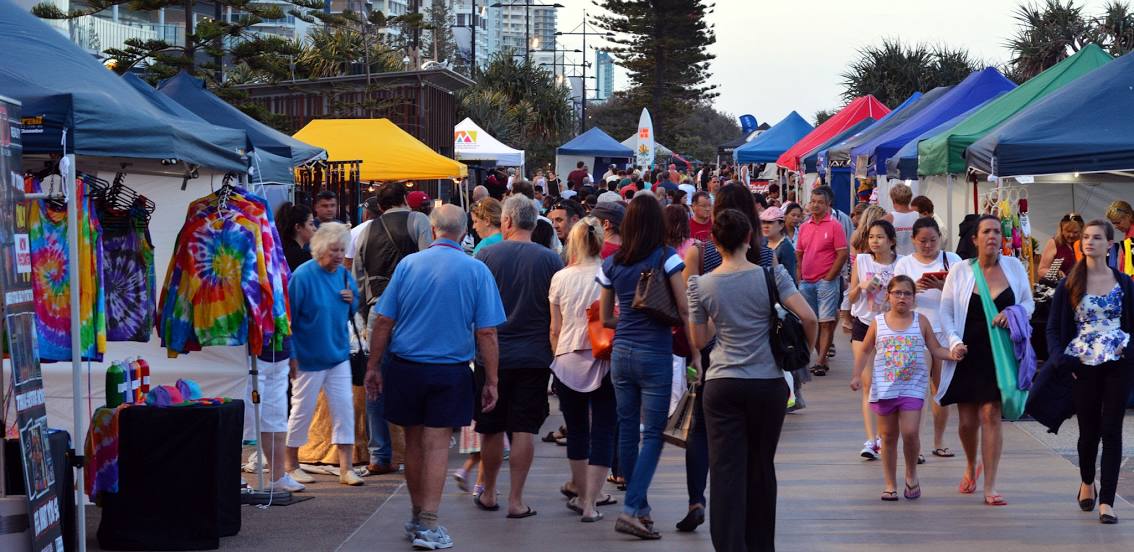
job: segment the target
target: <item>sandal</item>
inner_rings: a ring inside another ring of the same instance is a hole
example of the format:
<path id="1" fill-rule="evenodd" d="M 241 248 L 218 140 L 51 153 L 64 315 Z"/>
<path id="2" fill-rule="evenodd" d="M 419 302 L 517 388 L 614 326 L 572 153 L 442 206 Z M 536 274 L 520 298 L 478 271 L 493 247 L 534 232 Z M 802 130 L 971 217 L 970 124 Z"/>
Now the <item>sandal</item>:
<path id="1" fill-rule="evenodd" d="M 620 516 L 616 522 L 615 527 L 615 532 L 631 535 L 643 540 L 657 540 L 661 539 L 661 534 L 643 525 L 636 523 L 630 519 Z"/>
<path id="2" fill-rule="evenodd" d="M 521 519 L 537 515 L 537 512 L 529 506 L 528 506 L 524 512 L 519 513 L 515 514 L 511 513 L 507 514 L 506 518 L 511 519 Z"/>
<path id="3" fill-rule="evenodd" d="M 915 500 L 921 497 L 921 492 L 920 483 L 917 484 L 911 487 L 908 482 L 905 485 L 904 497 L 908 500 Z"/>
<path id="4" fill-rule="evenodd" d="M 593 516 L 582 516 L 580 519 L 581 522 L 590 523 L 596 522 L 602 520 L 605 516 L 600 512 L 596 511 Z"/>
<path id="5" fill-rule="evenodd" d="M 896 491 L 883 491 L 881 494 L 881 501 L 898 501 L 899 499 Z"/>
<path id="6" fill-rule="evenodd" d="M 964 494 L 973 494 L 976 488 L 977 482 L 982 472 L 983 464 L 978 464 L 974 472 L 974 478 L 970 479 L 964 475 L 958 487 L 958 492 Z"/>
<path id="7" fill-rule="evenodd" d="M 822 377 L 822 376 L 826 376 L 829 369 L 827 366 L 819 365 L 814 365 L 810 370 L 811 374 Z"/>
<path id="8" fill-rule="evenodd" d="M 1006 506 L 1008 503 L 1001 495 L 997 494 L 996 495 L 986 496 L 984 497 L 984 501 L 986 505 L 993 506 Z"/>
<path id="9" fill-rule="evenodd" d="M 548 443 L 555 443 L 556 439 L 555 432 L 549 432 L 547 435 L 541 438 L 542 441 Z"/>
<path id="10" fill-rule="evenodd" d="M 947 446 L 942 448 L 937 448 L 933 449 L 932 454 L 935 456 L 946 458 L 955 457 L 955 453 L 953 453 Z"/>
<path id="11" fill-rule="evenodd" d="M 614 498 L 610 494 L 606 494 L 602 499 L 596 502 L 596 506 L 604 506 L 617 504 L 618 500 Z"/>
<path id="12" fill-rule="evenodd" d="M 561 494 L 569 499 L 573 499 L 577 497 L 579 493 L 569 490 L 566 482 L 565 484 L 561 486 L 560 491 Z"/>
<path id="13" fill-rule="evenodd" d="M 578 503 L 578 497 L 570 498 L 566 503 L 566 508 L 580 515 L 584 514 L 583 513 L 583 509 Z"/>
<path id="14" fill-rule="evenodd" d="M 498 503 L 490 506 L 485 504 L 481 501 L 481 495 L 479 494 L 474 496 L 473 501 L 476 506 L 481 509 L 487 511 L 497 511 L 500 509 L 500 505 Z"/>
<path id="15" fill-rule="evenodd" d="M 925 464 L 927 461 L 923 454 L 919 454 L 916 463 L 919 465 Z"/>

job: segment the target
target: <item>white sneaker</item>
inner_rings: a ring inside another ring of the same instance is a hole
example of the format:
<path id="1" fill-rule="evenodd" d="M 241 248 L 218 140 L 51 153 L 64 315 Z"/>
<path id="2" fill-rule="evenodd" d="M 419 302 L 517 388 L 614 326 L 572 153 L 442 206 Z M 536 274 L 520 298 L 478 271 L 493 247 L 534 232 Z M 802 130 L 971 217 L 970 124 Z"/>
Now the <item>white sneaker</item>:
<path id="1" fill-rule="evenodd" d="M 303 484 L 311 484 L 316 482 L 315 478 L 300 468 L 299 468 L 287 473 L 295 482 Z"/>
<path id="2" fill-rule="evenodd" d="M 879 455 L 878 451 L 874 447 L 874 441 L 868 441 L 864 443 L 864 447 L 860 453 L 860 456 L 868 460 L 875 460 L 879 459 Z"/>
<path id="3" fill-rule="evenodd" d="M 447 533 L 444 527 L 439 527 L 435 530 L 431 530 L 421 529 L 416 532 L 412 544 L 414 549 L 421 550 L 435 550 L 452 548 L 454 544 L 452 539 Z"/>
<path id="4" fill-rule="evenodd" d="M 305 486 L 294 479 L 288 474 L 286 473 L 270 485 L 270 490 L 278 492 L 300 492 L 305 490 Z"/>
<path id="5" fill-rule="evenodd" d="M 352 486 L 360 486 L 364 485 L 364 481 L 352 470 L 348 470 L 341 474 L 339 479 L 341 484 Z"/>

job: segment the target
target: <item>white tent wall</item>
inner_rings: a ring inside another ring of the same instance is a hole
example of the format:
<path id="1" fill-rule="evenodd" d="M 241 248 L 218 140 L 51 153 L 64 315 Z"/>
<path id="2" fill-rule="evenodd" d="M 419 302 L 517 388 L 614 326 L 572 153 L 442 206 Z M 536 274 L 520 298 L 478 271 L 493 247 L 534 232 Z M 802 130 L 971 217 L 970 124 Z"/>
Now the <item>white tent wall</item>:
<path id="1" fill-rule="evenodd" d="M 596 175 L 595 158 L 594 156 L 556 155 L 556 165 L 555 170 L 558 177 L 566 184 L 566 179 L 570 172 L 575 170 L 579 161 L 583 162 L 586 166 L 587 171 L 591 174 L 592 178 L 601 178 L 602 172 Z"/>
<path id="2" fill-rule="evenodd" d="M 236 399 L 244 397 L 247 378 L 247 355 L 244 347 L 208 347 L 201 351 L 169 359 L 155 332 L 149 343 L 125 342 L 108 342 L 104 362 L 83 363 L 89 396 L 85 402 L 91 410 L 105 404 L 105 372 L 112 362 L 140 355 L 151 366 L 151 386 L 174 384 L 179 378 L 192 379 L 199 383 L 205 396 L 222 396 Z M 200 178 L 190 180 L 186 190 L 181 190 L 182 178 L 158 176 L 127 175 L 126 184 L 140 194 L 152 199 L 156 206 L 149 227 L 154 248 L 156 282 L 159 289 L 154 301 L 159 298 L 176 238 L 182 226 L 189 203 L 222 186 L 223 173 L 210 174 L 202 170 Z M 43 363 L 44 389 L 49 422 L 52 426 L 71 429 L 73 415 L 71 362 Z M 99 177 L 112 182 L 115 173 L 100 172 Z M 86 429 L 85 423 L 82 435 L 72 436 L 72 441 L 81 445 Z M 80 161 L 79 170 L 84 170 Z M 84 418 L 89 421 L 89 412 Z"/>

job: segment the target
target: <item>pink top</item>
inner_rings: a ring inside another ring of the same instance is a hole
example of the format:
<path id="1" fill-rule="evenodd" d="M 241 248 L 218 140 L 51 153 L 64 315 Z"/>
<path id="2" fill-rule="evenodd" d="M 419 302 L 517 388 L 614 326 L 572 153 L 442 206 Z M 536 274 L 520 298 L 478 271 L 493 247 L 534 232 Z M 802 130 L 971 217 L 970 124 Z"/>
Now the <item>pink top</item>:
<path id="1" fill-rule="evenodd" d="M 835 262 L 838 250 L 847 249 L 848 245 L 843 228 L 830 211 L 825 219 L 818 221 L 813 217 L 804 222 L 799 228 L 798 240 L 796 246 L 797 250 L 803 252 L 801 271 L 801 280 L 809 283 L 817 281 L 824 277 Z"/>

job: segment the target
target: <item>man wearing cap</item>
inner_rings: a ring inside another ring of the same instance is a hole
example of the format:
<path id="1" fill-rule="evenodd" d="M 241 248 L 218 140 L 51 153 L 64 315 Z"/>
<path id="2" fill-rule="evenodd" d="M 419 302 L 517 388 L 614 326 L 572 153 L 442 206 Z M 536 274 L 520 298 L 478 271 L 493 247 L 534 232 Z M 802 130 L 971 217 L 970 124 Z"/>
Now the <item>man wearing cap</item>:
<path id="1" fill-rule="evenodd" d="M 432 209 L 432 201 L 429 195 L 425 192 L 418 190 L 407 193 L 406 200 L 409 209 L 423 214 L 428 217 Z"/>
<path id="2" fill-rule="evenodd" d="M 600 253 L 600 258 L 605 259 L 613 255 L 621 248 L 620 226 L 625 214 L 625 209 L 621 203 L 614 202 L 598 204 L 589 214 L 598 219 L 602 224 L 604 232 L 604 243 Z"/>
<path id="3" fill-rule="evenodd" d="M 356 250 L 358 262 L 353 264 L 352 272 L 356 279 L 363 299 L 361 311 L 368 312 L 367 327 L 372 327 L 377 311 L 373 308 L 388 285 L 399 263 L 407 256 L 429 247 L 432 240 L 429 218 L 420 212 L 412 211 L 408 207 L 405 187 L 399 183 L 392 183 L 384 187 L 379 193 L 376 203 L 382 214 L 371 221 L 360 235 Z M 370 457 L 368 469 L 372 474 L 391 473 L 397 469 L 392 463 L 392 448 L 389 428 L 384 417 L 384 397 L 379 395 L 372 400 L 368 399 L 366 404 Z"/>
<path id="4" fill-rule="evenodd" d="M 365 385 L 368 401 L 386 395 L 386 415 L 391 422 L 406 428 L 406 476 L 413 516 L 404 528 L 415 548 L 430 550 L 452 548 L 453 540 L 439 521 L 438 513 L 447 474 L 448 444 L 454 428 L 471 424 L 475 402 L 473 373 L 467 368 L 474 355 L 479 356 L 484 374 L 479 401 L 481 412 L 489 412 L 496 407 L 498 376 L 498 346 L 496 328 L 507 321 L 494 278 L 486 265 L 464 254 L 459 245 L 465 231 L 465 214 L 458 206 L 444 205 L 433 211 L 430 220 L 436 239 L 425 250 L 408 256 L 399 264 L 374 309 L 377 314 L 373 327 Z"/>

